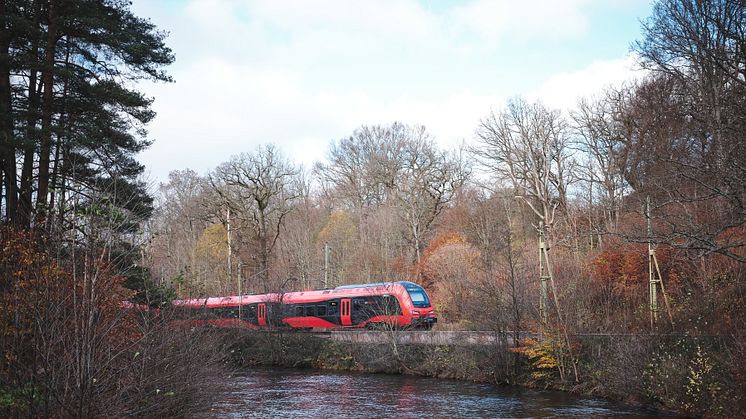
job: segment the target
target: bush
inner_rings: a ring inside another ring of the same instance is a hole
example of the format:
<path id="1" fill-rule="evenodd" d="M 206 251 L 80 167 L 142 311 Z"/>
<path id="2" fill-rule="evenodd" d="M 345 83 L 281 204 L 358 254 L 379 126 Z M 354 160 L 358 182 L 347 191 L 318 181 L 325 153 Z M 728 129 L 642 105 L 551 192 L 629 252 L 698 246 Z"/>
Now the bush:
<path id="1" fill-rule="evenodd" d="M 68 244 L 56 247 L 33 233 L 2 229 L 0 233 L 2 244 L 0 260 L 0 409 L 8 416 L 74 416 L 79 417 L 145 415 L 180 415 L 195 407 L 194 401 L 209 396 L 210 377 L 220 373 L 221 353 L 209 338 L 196 332 L 172 329 L 156 312 L 124 309 L 121 304 L 132 293 L 122 286 L 125 278 L 114 273 L 104 251 L 96 247 Z"/>

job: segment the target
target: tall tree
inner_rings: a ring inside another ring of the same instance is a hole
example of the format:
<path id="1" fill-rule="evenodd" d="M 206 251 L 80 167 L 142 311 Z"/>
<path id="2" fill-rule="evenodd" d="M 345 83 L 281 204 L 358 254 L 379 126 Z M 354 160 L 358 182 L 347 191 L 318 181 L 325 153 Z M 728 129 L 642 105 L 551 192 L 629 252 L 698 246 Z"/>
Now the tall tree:
<path id="1" fill-rule="evenodd" d="M 403 151 L 407 142 L 414 138 L 428 136 L 423 127 L 411 127 L 399 122 L 388 125 L 362 126 L 355 130 L 351 136 L 332 143 L 328 155 L 328 164 L 316 164 L 316 173 L 322 180 L 335 188 L 335 193 L 345 204 L 358 209 L 382 204 L 391 197 L 402 166 Z"/>
<path id="2" fill-rule="evenodd" d="M 599 185 L 600 192 L 597 200 L 604 212 L 604 225 L 602 230 L 614 232 L 618 220 L 621 201 L 625 191 L 625 185 L 620 157 L 620 149 L 623 135 L 620 122 L 615 118 L 616 91 L 609 90 L 601 98 L 594 100 L 583 99 L 579 101 L 576 111 L 572 113 L 575 135 L 575 145 L 582 153 L 586 160 L 586 164 L 576 170 L 577 175 L 589 184 L 589 202 L 593 204 L 595 185 Z"/>
<path id="3" fill-rule="evenodd" d="M 556 209 L 565 210 L 567 203 L 567 191 L 569 180 L 569 167 L 573 164 L 568 146 L 567 123 L 558 111 L 548 109 L 540 103 L 531 104 L 522 99 L 518 98 L 509 100 L 506 108 L 499 112 L 492 112 L 481 121 L 476 133 L 479 144 L 471 149 L 474 155 L 501 180 L 506 180 L 546 226 L 554 224 Z"/>
<path id="4" fill-rule="evenodd" d="M 17 140 L 15 134 L 14 110 L 12 95 L 14 86 L 11 82 L 11 76 L 14 72 L 17 65 L 18 57 L 16 53 L 16 40 L 19 39 L 22 3 L 11 0 L 0 0 L 0 159 L 2 163 L 4 196 L 5 200 L 5 218 L 11 222 L 17 222 L 18 198 L 17 171 L 16 162 L 16 150 Z"/>
<path id="5" fill-rule="evenodd" d="M 419 262 L 424 248 L 426 235 L 431 231 L 434 222 L 464 183 L 467 176 L 467 171 L 457 155 L 440 151 L 422 127 L 413 131 L 413 135 L 405 144 L 402 155 L 402 166 L 396 181 L 396 194 L 400 217 L 404 220 L 407 227 L 405 236 L 412 247 L 415 262 Z"/>
<path id="6" fill-rule="evenodd" d="M 412 126 L 396 122 L 388 125 L 362 126 L 354 131 L 352 136 L 331 144 L 328 164 L 317 164 L 316 171 L 322 181 L 333 188 L 333 194 L 346 206 L 354 209 L 361 240 L 365 241 L 376 232 L 366 231 L 367 218 L 373 216 L 373 212 L 387 211 L 384 207 L 390 207 L 402 224 L 400 239 L 409 245 L 411 260 L 419 261 L 426 237 L 431 231 L 434 222 L 465 180 L 466 172 L 457 155 L 439 150 L 432 137 L 423 126 Z"/>
<path id="7" fill-rule="evenodd" d="M 256 276 L 263 280 L 263 286 L 267 287 L 270 274 L 270 260 L 281 233 L 285 218 L 292 209 L 291 203 L 300 195 L 294 188 L 293 181 L 299 172 L 290 161 L 273 145 L 261 146 L 255 153 L 243 153 L 218 167 L 210 177 L 211 183 L 216 191 L 224 200 L 225 204 L 231 208 L 241 222 L 247 227 L 257 242 L 258 251 Z"/>
<path id="8" fill-rule="evenodd" d="M 173 61 L 173 56 L 164 43 L 165 34 L 157 30 L 153 24 L 132 14 L 129 3 L 122 0 L 21 0 L 2 3 L 3 28 L 0 38 L 0 105 L 3 111 L 0 126 L 4 140 L 2 144 L 2 159 L 6 193 L 5 218 L 26 227 L 35 218 L 39 224 L 46 222 L 54 209 L 62 219 L 67 195 L 76 190 L 95 188 L 99 190 L 136 192 L 140 198 L 126 209 L 140 215 L 147 213 L 149 204 L 143 185 L 136 180 L 143 168 L 132 156 L 148 145 L 143 127 L 155 115 L 150 109 L 151 100 L 130 87 L 133 81 L 141 79 L 169 81 L 170 77 L 161 69 Z M 23 157 L 19 189 L 16 164 L 18 155 Z M 112 199 L 115 203 L 134 202 L 129 195 L 127 200 Z M 36 216 L 32 217 L 32 197 L 36 198 L 35 206 Z"/>
<path id="9" fill-rule="evenodd" d="M 640 155 L 640 161 L 659 170 L 650 171 L 645 179 L 646 188 L 638 181 L 638 192 L 659 196 L 656 212 L 666 226 L 660 240 L 691 250 L 698 254 L 719 253 L 746 264 L 746 237 L 740 231 L 746 223 L 746 145 L 743 139 L 746 134 L 746 5 L 740 0 L 660 0 L 654 6 L 652 15 L 643 25 L 644 38 L 635 45 L 644 65 L 652 70 L 656 79 L 638 88 L 633 105 L 639 114 L 659 115 L 663 127 L 669 127 L 670 135 L 659 137 L 647 155 Z M 641 140 L 629 139 L 632 149 L 644 147 Z M 659 101 L 650 101 L 651 93 L 657 88 Z M 661 109 L 669 109 L 669 116 L 662 115 Z"/>

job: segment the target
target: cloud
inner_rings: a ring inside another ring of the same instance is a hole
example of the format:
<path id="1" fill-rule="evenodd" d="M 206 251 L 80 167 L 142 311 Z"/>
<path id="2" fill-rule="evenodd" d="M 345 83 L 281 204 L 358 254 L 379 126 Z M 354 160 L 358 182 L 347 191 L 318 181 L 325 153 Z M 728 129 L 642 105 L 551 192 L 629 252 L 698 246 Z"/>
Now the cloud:
<path id="1" fill-rule="evenodd" d="M 412 0 L 319 0 L 309 4 L 305 1 L 248 0 L 192 0 L 185 9 L 185 16 L 193 24 L 190 28 L 196 45 L 208 47 L 218 53 L 233 53 L 233 59 L 256 61 L 305 63 L 340 54 L 356 56 L 373 53 L 383 53 L 395 48 L 431 49 L 461 51 L 465 49 L 493 49 L 506 39 L 522 41 L 555 41 L 579 36 L 587 33 L 590 17 L 589 0 L 537 0 L 516 2 L 511 0 L 476 0 L 444 9 L 436 13 L 423 2 Z"/>
<path id="2" fill-rule="evenodd" d="M 140 157 L 156 180 L 165 180 L 169 171 L 189 167 L 203 174 L 239 152 L 254 150 L 258 144 L 274 142 L 296 160 L 308 166 L 324 157 L 330 142 L 350 134 L 359 125 L 385 124 L 395 121 L 425 125 L 442 145 L 451 147 L 471 138 L 479 119 L 510 95 L 525 93 L 516 89 L 516 80 L 490 70 L 503 71 L 503 57 L 496 52 L 506 40 L 531 41 L 531 46 L 547 41 L 583 36 L 588 30 L 589 0 L 515 2 L 478 0 L 437 10 L 432 3 L 409 0 L 382 0 L 372 1 L 322 0 L 314 2 L 263 0 L 193 0 L 186 4 L 137 0 L 134 5 L 135 13 L 152 18 L 159 27 L 171 32 L 168 42 L 178 59 L 170 71 L 177 83 L 167 85 L 142 83 L 141 90 L 157 99 L 153 106 L 158 115 L 148 128 L 155 144 Z M 582 70 L 555 75 L 534 92 L 552 106 L 569 106 L 583 93 L 597 91 L 606 83 L 625 77 L 627 59 L 594 63 Z"/>
<path id="3" fill-rule="evenodd" d="M 537 89 L 526 96 L 533 100 L 539 99 L 548 106 L 561 109 L 570 109 L 576 106 L 578 99 L 598 94 L 608 87 L 620 87 L 624 82 L 633 80 L 642 77 L 645 73 L 640 69 L 634 54 L 626 57 L 612 60 L 595 61 L 585 67 L 575 71 L 560 73 L 552 76 Z"/>
<path id="4" fill-rule="evenodd" d="M 314 93 L 311 88 L 301 85 L 292 72 L 267 72 L 217 59 L 210 59 L 196 63 L 174 74 L 179 85 L 150 85 L 147 92 L 159 99 L 153 104 L 158 116 L 150 128 L 150 136 L 156 140 L 152 147 L 143 153 L 142 159 L 156 178 L 164 180 L 169 170 L 188 167 L 204 173 L 235 154 L 253 150 L 258 144 L 275 142 L 297 161 L 307 166 L 324 158 L 330 142 L 350 134 L 359 125 L 387 124 L 395 121 L 425 125 L 444 147 L 457 146 L 463 138 L 469 138 L 480 117 L 501 98 L 465 91 L 431 100 L 405 96 L 382 99 L 373 98 L 363 91 Z"/>
<path id="5" fill-rule="evenodd" d="M 476 35 L 481 42 L 497 43 L 508 37 L 522 41 L 555 40 L 578 36 L 586 33 L 589 26 L 589 13 L 586 7 L 590 2 L 589 0 L 570 0 L 566 1 L 546 0 L 523 1 L 503 0 L 476 0 L 454 9 L 450 17 L 453 21 L 455 27 L 462 31 Z"/>

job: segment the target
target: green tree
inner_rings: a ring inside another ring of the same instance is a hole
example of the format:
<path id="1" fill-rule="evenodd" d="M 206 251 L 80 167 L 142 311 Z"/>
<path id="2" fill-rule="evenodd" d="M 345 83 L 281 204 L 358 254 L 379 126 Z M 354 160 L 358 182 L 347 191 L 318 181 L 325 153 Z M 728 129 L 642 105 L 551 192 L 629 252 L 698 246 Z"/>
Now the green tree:
<path id="1" fill-rule="evenodd" d="M 144 169 L 133 156 L 149 145 L 143 126 L 155 116 L 150 107 L 152 100 L 130 87 L 133 81 L 144 79 L 163 81 L 172 80 L 162 69 L 175 59 L 164 43 L 165 34 L 148 21 L 131 14 L 128 2 L 121 0 L 27 0 L 15 1 L 2 0 L 0 4 L 0 114 L 0 136 L 3 140 L 1 153 L 6 204 L 4 218 L 27 228 L 35 218 L 37 224 L 50 222 L 53 211 L 63 220 L 72 194 L 94 190 L 107 193 L 112 205 L 141 218 L 148 215 L 152 204 L 142 183 L 136 179 Z M 19 180 L 17 162 L 22 156 L 21 175 Z M 85 201 L 83 194 L 77 200 Z"/>

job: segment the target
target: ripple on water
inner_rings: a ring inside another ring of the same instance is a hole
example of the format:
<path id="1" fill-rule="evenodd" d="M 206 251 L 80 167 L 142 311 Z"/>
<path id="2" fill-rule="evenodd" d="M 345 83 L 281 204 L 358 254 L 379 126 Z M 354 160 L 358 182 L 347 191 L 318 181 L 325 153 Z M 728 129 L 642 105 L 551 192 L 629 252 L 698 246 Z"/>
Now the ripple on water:
<path id="1" fill-rule="evenodd" d="M 652 413 L 612 403 L 604 400 L 583 398 L 560 392 L 529 390 L 512 387 L 502 387 L 483 384 L 409 376 L 328 372 L 280 369 L 250 369 L 228 378 L 230 390 L 202 416 L 239 418 L 246 417 L 377 417 L 546 417 L 655 417 Z"/>

